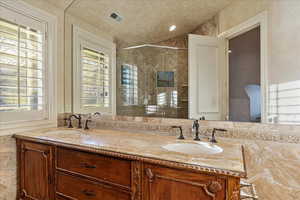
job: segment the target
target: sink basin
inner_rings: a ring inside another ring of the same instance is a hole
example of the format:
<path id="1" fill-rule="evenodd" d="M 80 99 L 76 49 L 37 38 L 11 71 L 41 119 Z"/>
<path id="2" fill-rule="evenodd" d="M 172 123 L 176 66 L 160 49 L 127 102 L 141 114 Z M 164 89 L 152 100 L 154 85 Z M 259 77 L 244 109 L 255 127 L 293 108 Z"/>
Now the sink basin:
<path id="1" fill-rule="evenodd" d="M 82 132 L 78 130 L 53 130 L 55 131 L 51 131 L 45 132 L 48 134 L 81 134 Z"/>
<path id="2" fill-rule="evenodd" d="M 180 153 L 196 155 L 197 154 L 215 154 L 223 152 L 223 149 L 217 145 L 205 142 L 196 142 L 194 143 L 175 143 L 169 144 L 162 146 L 166 150 Z"/>

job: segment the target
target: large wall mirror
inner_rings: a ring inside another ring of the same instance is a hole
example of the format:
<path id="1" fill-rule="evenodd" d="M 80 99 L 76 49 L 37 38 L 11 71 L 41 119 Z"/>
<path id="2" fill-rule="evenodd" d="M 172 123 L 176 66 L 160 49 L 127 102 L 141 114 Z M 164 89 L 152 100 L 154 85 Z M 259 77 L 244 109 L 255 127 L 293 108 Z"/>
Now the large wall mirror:
<path id="1" fill-rule="evenodd" d="M 65 96 L 67 112 L 83 112 L 98 111 L 114 115 L 174 118 L 264 123 L 300 124 L 300 77 L 298 57 L 294 55 L 296 50 L 289 32 L 279 30 L 291 29 L 291 15 L 283 15 L 279 13 L 288 13 L 292 3 L 261 2 L 244 1 L 240 3 L 244 7 L 249 7 L 248 13 L 230 6 L 237 1 L 231 0 L 210 1 L 205 0 L 171 1 L 149 0 L 130 1 L 106 0 L 74 0 L 65 13 L 65 57 L 66 87 Z M 282 43 L 280 38 L 285 38 L 286 44 Z M 281 25 L 275 28 L 276 21 Z M 235 8 L 238 12 L 230 12 Z M 287 47 L 290 40 L 290 48 Z"/>

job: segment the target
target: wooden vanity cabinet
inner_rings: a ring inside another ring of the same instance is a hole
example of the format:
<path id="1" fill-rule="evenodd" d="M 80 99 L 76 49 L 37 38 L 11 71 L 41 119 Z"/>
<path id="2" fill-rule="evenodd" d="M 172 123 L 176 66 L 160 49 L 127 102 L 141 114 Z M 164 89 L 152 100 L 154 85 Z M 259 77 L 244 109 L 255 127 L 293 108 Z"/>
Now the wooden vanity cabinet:
<path id="1" fill-rule="evenodd" d="M 126 158 L 120 154 L 109 155 L 100 153 L 88 152 L 81 149 L 72 149 L 59 146 L 30 142 L 25 140 L 17 139 L 19 179 L 18 199 L 27 200 L 186 200 L 239 200 L 239 178 L 222 175 L 195 172 L 187 169 L 167 166 L 163 165 L 158 160 L 157 164 L 151 164 L 147 162 Z"/>
<path id="2" fill-rule="evenodd" d="M 53 155 L 54 151 L 52 146 L 42 144 L 27 142 L 23 142 L 17 141 L 18 148 L 18 152 L 19 176 L 20 177 L 19 184 L 19 188 L 18 195 L 19 199 L 30 200 L 54 200 L 54 189 L 53 185 L 54 175 Z"/>

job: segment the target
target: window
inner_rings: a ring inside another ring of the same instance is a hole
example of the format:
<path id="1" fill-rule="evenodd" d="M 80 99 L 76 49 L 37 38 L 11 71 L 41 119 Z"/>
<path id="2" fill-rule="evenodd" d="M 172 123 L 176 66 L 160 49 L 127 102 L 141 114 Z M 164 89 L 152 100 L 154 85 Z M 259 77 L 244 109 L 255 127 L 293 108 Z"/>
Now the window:
<path id="1" fill-rule="evenodd" d="M 104 39 L 96 36 L 75 26 L 73 28 L 73 64 L 74 62 L 73 71 L 73 111 L 76 113 L 84 113 L 101 112 L 109 114 L 114 114 L 115 112 L 115 61 L 115 44 L 110 41 Z"/>
<path id="2" fill-rule="evenodd" d="M 39 31 L 18 25 L 12 24 L 0 19 L 0 112 L 19 111 L 30 111 L 43 110 L 43 101 L 44 97 L 43 90 L 43 58 L 42 54 L 43 48 L 43 34 Z"/>
<path id="3" fill-rule="evenodd" d="M 178 102 L 178 92 L 175 90 L 171 92 L 170 107 L 177 108 Z"/>
<path id="4" fill-rule="evenodd" d="M 110 80 L 109 59 L 108 55 L 103 54 L 105 53 L 95 51 L 84 47 L 81 51 L 81 63 L 82 67 L 81 74 L 81 82 L 82 80 L 81 89 L 81 105 L 83 109 L 90 109 L 105 108 L 110 107 L 110 97 L 109 99 L 110 93 L 109 86 Z"/>
<path id="5" fill-rule="evenodd" d="M 178 98 L 177 91 L 175 90 L 172 91 L 159 93 L 157 96 L 157 105 L 160 106 L 167 106 L 171 107 L 176 108 L 178 103 L 177 96 Z"/>
<path id="6" fill-rule="evenodd" d="M 268 116 L 269 122 L 274 123 L 296 124 L 300 124 L 300 81 L 292 81 L 290 82 L 283 83 L 277 84 L 273 84 L 270 86 L 269 93 L 269 111 Z"/>
<path id="7" fill-rule="evenodd" d="M 46 75 L 46 53 L 47 41 L 45 37 L 46 33 L 46 22 L 40 21 L 14 11 L 13 9 L 4 8 L 2 4 L 0 4 L 1 11 L 0 18 L 0 122 L 27 121 L 49 119 L 49 108 L 46 90 L 48 86 Z M 33 9 L 31 13 L 35 13 Z"/>
<path id="8" fill-rule="evenodd" d="M 138 105 L 138 71 L 137 66 L 127 64 L 123 64 L 121 70 L 121 83 L 123 88 L 124 104 L 125 105 Z"/>
<path id="9" fill-rule="evenodd" d="M 160 106 L 166 106 L 167 104 L 167 96 L 166 92 L 161 92 L 163 93 L 159 93 L 157 96 L 157 105 Z"/>

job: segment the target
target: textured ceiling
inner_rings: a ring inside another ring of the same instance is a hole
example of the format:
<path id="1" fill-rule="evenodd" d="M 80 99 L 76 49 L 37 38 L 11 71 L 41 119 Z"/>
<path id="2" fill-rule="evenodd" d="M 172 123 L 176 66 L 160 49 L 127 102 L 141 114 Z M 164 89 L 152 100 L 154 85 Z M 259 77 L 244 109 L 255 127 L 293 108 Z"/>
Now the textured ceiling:
<path id="1" fill-rule="evenodd" d="M 70 3 L 74 0 L 47 0 L 48 2 L 56 6 L 57 7 L 64 9 L 70 4 L 72 4 Z"/>
<path id="2" fill-rule="evenodd" d="M 76 0 L 69 9 L 68 13 L 77 17 L 78 17 L 87 22 L 110 34 L 117 39 L 132 45 L 147 43 L 152 43 L 165 40 L 177 36 L 190 32 L 206 20 L 214 16 L 219 11 L 235 0 Z M 116 22 L 108 16 L 114 12 L 120 14 L 124 19 L 120 22 Z M 178 28 L 173 32 L 169 32 L 168 27 L 174 23 Z M 52 2 L 56 0 L 48 0 Z"/>

